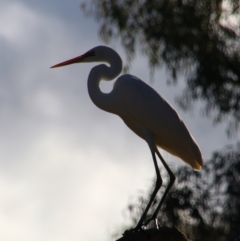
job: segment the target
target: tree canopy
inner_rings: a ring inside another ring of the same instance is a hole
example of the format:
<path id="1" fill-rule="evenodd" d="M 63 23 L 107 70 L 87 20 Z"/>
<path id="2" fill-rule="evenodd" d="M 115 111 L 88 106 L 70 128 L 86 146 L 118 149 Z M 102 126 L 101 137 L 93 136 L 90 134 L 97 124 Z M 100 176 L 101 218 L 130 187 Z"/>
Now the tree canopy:
<path id="1" fill-rule="evenodd" d="M 147 56 L 150 68 L 155 68 L 165 66 L 171 74 L 173 82 L 177 80 L 179 76 L 184 75 L 187 80 L 187 86 L 185 90 L 179 98 L 179 102 L 183 108 L 187 108 L 195 101 L 199 100 L 204 101 L 206 113 L 212 113 L 214 117 L 214 121 L 219 122 L 226 116 L 232 127 L 237 127 L 240 119 L 240 43 L 239 39 L 240 31 L 240 19 L 239 15 L 240 3 L 238 0 L 161 0 L 93 0 L 82 3 L 83 10 L 98 21 L 100 35 L 105 42 L 119 37 L 130 62 L 134 58 L 136 50 L 140 47 L 140 50 Z"/>
<path id="2" fill-rule="evenodd" d="M 158 218 L 161 225 L 171 227 L 176 227 L 190 238 L 196 240 L 213 241 L 211 240 L 225 241 L 226 237 L 230 237 L 240 225 L 240 148 L 240 142 L 234 146 L 230 146 L 226 147 L 222 150 L 213 153 L 211 159 L 207 161 L 201 172 L 194 172 L 188 167 L 184 166 L 177 171 L 177 182 L 170 191 L 160 211 Z M 148 195 L 140 195 L 138 199 L 129 204 L 126 210 L 126 214 L 132 222 L 134 228 L 147 204 L 153 188 L 150 188 Z M 149 213 L 153 213 L 163 193 L 160 193 L 157 200 L 151 208 Z M 122 229 L 118 234 L 123 231 Z"/>

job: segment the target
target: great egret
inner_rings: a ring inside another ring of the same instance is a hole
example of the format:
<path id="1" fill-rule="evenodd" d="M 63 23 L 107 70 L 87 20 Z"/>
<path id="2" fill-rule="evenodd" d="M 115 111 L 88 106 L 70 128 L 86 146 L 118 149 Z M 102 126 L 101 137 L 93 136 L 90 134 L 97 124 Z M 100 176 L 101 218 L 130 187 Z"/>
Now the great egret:
<path id="1" fill-rule="evenodd" d="M 171 105 L 151 87 L 137 77 L 127 74 L 122 75 L 115 81 L 113 89 L 110 93 L 102 93 L 99 87 L 100 80 L 104 80 L 108 81 L 112 80 L 120 74 L 122 70 L 122 61 L 117 52 L 110 48 L 105 46 L 99 46 L 92 49 L 80 56 L 50 67 L 54 68 L 76 63 L 100 62 L 109 64 L 109 66 L 102 64 L 96 66 L 92 68 L 88 77 L 88 89 L 89 95 L 94 104 L 103 110 L 120 116 L 127 126 L 140 137 L 146 141 L 150 149 L 152 156 L 157 177 L 155 187 L 148 204 L 145 209 L 137 225 L 133 230 L 137 231 L 147 224 L 152 220 L 155 220 L 157 226 L 157 216 L 160 208 L 167 194 L 175 181 L 175 177 L 158 150 L 157 146 L 178 157 L 195 170 L 200 170 L 203 164 L 203 159 L 199 148 L 196 142 L 188 130 L 180 117 Z M 144 222 L 149 209 L 154 199 L 162 184 L 162 181 L 156 159 L 156 154 L 160 158 L 170 177 L 169 183 L 156 209 L 153 213 L 150 219 Z"/>

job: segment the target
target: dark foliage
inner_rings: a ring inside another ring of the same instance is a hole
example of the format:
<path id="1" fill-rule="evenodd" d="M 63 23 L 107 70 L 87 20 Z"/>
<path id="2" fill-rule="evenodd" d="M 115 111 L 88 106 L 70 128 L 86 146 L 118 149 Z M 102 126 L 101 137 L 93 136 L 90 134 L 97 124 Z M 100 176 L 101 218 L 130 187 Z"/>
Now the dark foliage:
<path id="1" fill-rule="evenodd" d="M 216 122 L 221 121 L 223 117 L 231 117 L 229 121 L 233 131 L 237 128 L 240 117 L 240 45 L 239 37 L 240 33 L 239 25 L 240 19 L 239 13 L 240 7 L 240 0 L 233 0 L 229 1 L 221 0 L 120 0 L 94 0 L 90 1 L 86 1 L 82 5 L 83 10 L 88 14 L 95 17 L 100 25 L 100 35 L 106 43 L 113 38 L 120 38 L 129 60 L 131 61 L 134 57 L 137 45 L 148 58 L 150 67 L 153 68 L 164 66 L 171 72 L 172 80 L 176 80 L 179 74 L 184 74 L 187 78 L 187 86 L 185 90 L 179 98 L 179 102 L 183 108 L 188 108 L 193 101 L 202 100 L 206 103 L 205 108 L 206 113 L 213 113 Z"/>
<path id="2" fill-rule="evenodd" d="M 177 178 L 177 182 L 168 195 L 159 215 L 159 221 L 161 225 L 171 227 L 175 226 L 188 236 L 194 239 L 208 241 L 216 240 L 220 241 L 233 234 L 240 224 L 240 142 L 234 148 L 230 146 L 218 152 L 215 152 L 210 160 L 205 165 L 201 172 L 194 172 L 188 167 L 183 167 L 178 170 L 176 174 Z M 146 197 L 140 196 L 137 201 L 127 207 L 127 213 L 132 221 L 132 226 L 134 227 L 145 208 L 151 192 Z M 151 214 L 155 208 L 161 196 L 161 193 L 149 212 Z"/>

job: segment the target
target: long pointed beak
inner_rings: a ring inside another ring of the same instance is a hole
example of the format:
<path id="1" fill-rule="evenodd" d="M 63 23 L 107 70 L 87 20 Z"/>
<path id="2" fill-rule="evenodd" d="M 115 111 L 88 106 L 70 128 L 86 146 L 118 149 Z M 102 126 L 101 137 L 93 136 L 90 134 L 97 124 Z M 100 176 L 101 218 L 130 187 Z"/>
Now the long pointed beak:
<path id="1" fill-rule="evenodd" d="M 72 59 L 62 62 L 51 67 L 49 68 L 55 68 L 64 66 L 72 64 L 81 62 L 86 56 L 85 55 L 81 55 L 81 56 L 76 57 Z"/>

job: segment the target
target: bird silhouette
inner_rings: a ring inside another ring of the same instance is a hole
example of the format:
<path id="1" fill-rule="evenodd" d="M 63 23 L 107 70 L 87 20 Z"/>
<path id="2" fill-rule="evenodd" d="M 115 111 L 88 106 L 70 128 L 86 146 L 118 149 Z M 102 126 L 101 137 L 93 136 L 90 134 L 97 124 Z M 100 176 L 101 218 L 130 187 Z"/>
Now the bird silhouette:
<path id="1" fill-rule="evenodd" d="M 147 142 L 151 152 L 157 177 L 155 187 L 148 203 L 141 217 L 136 226 L 132 231 L 136 231 L 147 225 L 150 221 L 154 220 L 158 226 L 157 217 L 158 213 L 164 201 L 167 194 L 175 181 L 175 177 L 160 153 L 158 147 L 178 157 L 195 170 L 200 170 L 203 164 L 203 160 L 201 152 L 196 142 L 185 125 L 181 118 L 171 105 L 159 94 L 154 89 L 138 78 L 132 75 L 128 74 L 121 75 L 115 82 L 111 93 L 102 93 L 99 86 L 100 80 L 110 81 L 122 73 L 122 61 L 117 52 L 110 48 L 105 46 L 98 46 L 77 57 L 50 67 L 54 68 L 76 63 L 102 62 L 103 63 L 92 68 L 88 77 L 88 90 L 90 98 L 96 106 L 103 110 L 120 116 L 126 125 L 135 133 Z M 157 207 L 149 219 L 145 220 L 148 212 L 162 184 L 162 180 L 157 162 L 156 154 L 166 169 L 170 177 L 170 181 Z"/>

